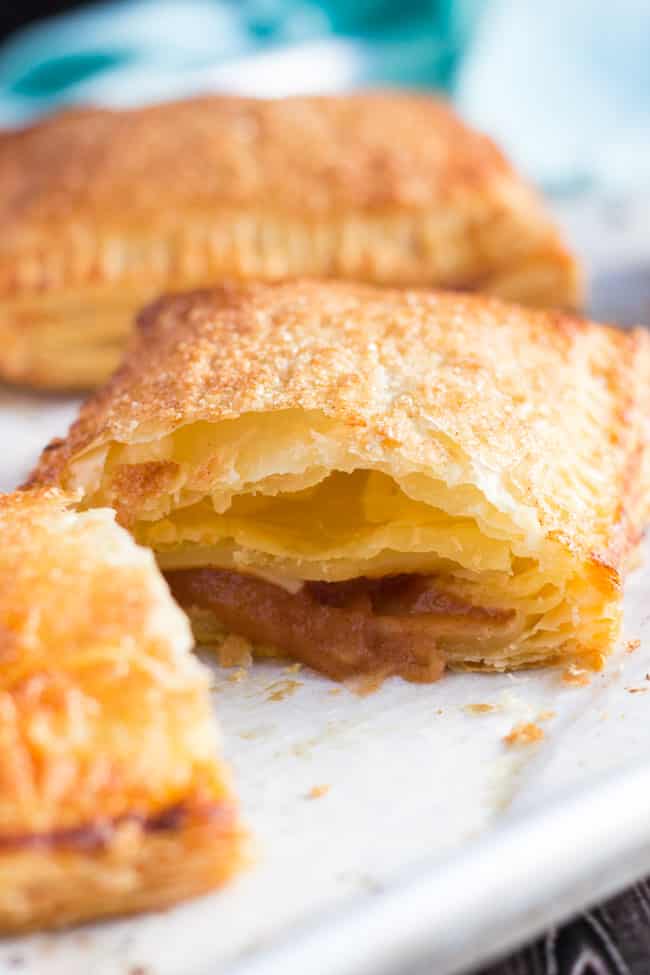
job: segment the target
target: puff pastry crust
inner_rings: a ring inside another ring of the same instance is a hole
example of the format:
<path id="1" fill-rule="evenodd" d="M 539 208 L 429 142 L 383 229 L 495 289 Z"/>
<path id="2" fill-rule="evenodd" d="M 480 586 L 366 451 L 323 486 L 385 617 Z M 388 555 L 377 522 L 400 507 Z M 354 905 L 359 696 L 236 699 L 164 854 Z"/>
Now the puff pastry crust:
<path id="1" fill-rule="evenodd" d="M 319 604 L 354 610 L 359 592 L 322 588 L 356 580 L 378 616 L 425 614 L 431 626 L 429 644 L 413 658 L 401 647 L 391 669 L 418 680 L 439 674 L 442 660 L 452 667 L 500 669 L 571 660 L 598 668 L 617 636 L 621 610 L 621 589 L 629 553 L 638 542 L 649 513 L 650 336 L 642 329 L 627 333 L 558 313 L 536 312 L 482 297 L 420 291 L 397 291 L 343 283 L 296 282 L 200 292 L 159 301 L 140 316 L 138 333 L 123 365 L 107 386 L 88 401 L 66 440 L 49 446 L 33 479 L 81 491 L 86 506 L 111 505 L 138 540 L 153 547 L 184 604 L 213 612 L 215 623 L 237 628 L 256 643 L 277 642 L 254 616 L 269 591 L 253 592 L 223 573 L 265 581 L 274 590 L 312 595 Z M 417 577 L 429 591 L 374 594 L 368 581 Z M 218 570 L 219 601 L 205 594 L 207 569 Z M 362 669 L 370 664 L 364 648 L 346 662 Z M 390 640 L 377 651 L 390 670 Z M 237 619 L 237 598 L 247 607 L 248 619 Z M 186 571 L 204 572 L 187 584 Z M 337 672 L 323 657 L 322 670 Z"/>
<path id="2" fill-rule="evenodd" d="M 0 375 L 9 380 L 47 387 L 89 387 L 106 378 L 117 362 L 135 310 L 160 293 L 242 278 L 274 279 L 310 275 L 362 280 L 375 284 L 433 286 L 485 291 L 525 303 L 573 308 L 580 299 L 579 270 L 542 205 L 489 140 L 465 126 L 442 101 L 423 95 L 380 92 L 345 96 L 257 100 L 230 96 L 208 97 L 129 111 L 85 109 L 62 112 L 25 130 L 0 135 Z"/>
<path id="3" fill-rule="evenodd" d="M 17 932 L 166 906 L 223 882 L 241 862 L 242 834 L 228 774 L 218 758 L 218 743 L 209 705 L 207 676 L 190 651 L 191 637 L 185 617 L 172 600 L 149 552 L 137 547 L 108 511 L 74 512 L 71 498 L 53 489 L 0 496 L 0 883 L 0 933 Z"/>

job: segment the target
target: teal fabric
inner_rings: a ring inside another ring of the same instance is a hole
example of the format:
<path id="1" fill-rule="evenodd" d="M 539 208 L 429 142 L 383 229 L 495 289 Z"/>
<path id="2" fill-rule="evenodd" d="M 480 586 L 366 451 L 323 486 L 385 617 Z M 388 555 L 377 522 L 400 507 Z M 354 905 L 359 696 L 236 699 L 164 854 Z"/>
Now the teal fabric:
<path id="1" fill-rule="evenodd" d="M 240 0 L 120 0 L 112 3 L 97 4 L 29 28 L 11 40 L 0 52 L 0 122 L 9 123 L 25 119 L 63 103 L 91 100 L 128 100 L 124 93 L 129 79 L 147 78 L 146 97 L 164 97 L 194 89 L 213 69 L 228 65 L 233 80 L 229 86 L 237 88 L 237 63 L 248 64 L 262 54 L 307 51 L 317 42 L 322 71 L 327 72 L 327 57 L 332 57 L 332 74 L 342 56 L 348 68 L 341 78 L 347 84 L 373 84 L 379 82 L 449 89 L 484 0 Z M 302 80 L 287 72 L 287 88 L 294 91 L 314 84 L 304 71 Z M 336 87 L 335 78 L 330 77 L 328 87 Z"/>
<path id="2" fill-rule="evenodd" d="M 496 137 L 520 168 L 548 187 L 566 192 L 599 183 L 616 188 L 647 187 L 650 168 L 650 3 L 646 0 L 617 0 L 616 5 L 592 0 L 376 0 L 115 0 L 98 3 L 27 29 L 0 48 L 0 124 L 18 124 L 64 104 L 91 102 L 127 106 L 214 89 L 269 96 L 308 92 L 335 92 L 361 86 L 389 84 L 436 88 L 451 94 L 467 119 Z"/>

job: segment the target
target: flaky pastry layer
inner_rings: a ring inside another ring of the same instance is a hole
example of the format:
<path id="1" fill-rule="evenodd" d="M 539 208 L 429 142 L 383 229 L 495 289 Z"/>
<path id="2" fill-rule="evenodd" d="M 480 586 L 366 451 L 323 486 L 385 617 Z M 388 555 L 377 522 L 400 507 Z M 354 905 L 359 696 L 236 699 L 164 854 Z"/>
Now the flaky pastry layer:
<path id="1" fill-rule="evenodd" d="M 612 647 L 620 621 L 621 587 L 630 550 L 636 545 L 648 517 L 648 418 L 650 414 L 650 339 L 642 330 L 626 333 L 556 313 L 531 312 L 490 299 L 430 292 L 378 290 L 358 285 L 306 282 L 204 292 L 159 302 L 145 313 L 126 362 L 108 386 L 87 403 L 66 441 L 50 446 L 34 476 L 35 482 L 59 482 L 82 493 L 84 505 L 110 504 L 139 540 L 154 548 L 165 571 L 209 567 L 259 576 L 291 592 L 310 580 L 331 582 L 408 574 L 426 577 L 449 599 L 512 615 L 515 623 L 496 632 L 490 626 L 470 639 L 465 631 L 444 640 L 444 653 L 450 666 L 502 669 L 576 658 L 597 667 Z"/>
<path id="2" fill-rule="evenodd" d="M 159 293 L 219 283 L 225 279 L 277 279 L 307 275 L 363 280 L 374 284 L 434 286 L 483 291 L 531 304 L 574 308 L 580 299 L 580 272 L 541 203 L 488 139 L 465 126 L 445 103 L 423 94 L 379 92 L 352 95 L 268 100 L 215 96 L 126 111 L 79 109 L 60 113 L 23 130 L 0 135 L 0 375 L 15 381 L 54 387 L 85 387 L 109 376 L 136 310 Z"/>
<path id="3" fill-rule="evenodd" d="M 52 489 L 0 496 L 0 806 L 0 932 L 23 931 L 162 906 L 207 890 L 226 879 L 241 863 L 242 833 L 227 771 L 220 761 L 209 701 L 207 675 L 190 653 L 191 638 L 185 618 L 174 604 L 149 552 L 136 546 L 107 510 L 75 513 L 74 499 Z"/>

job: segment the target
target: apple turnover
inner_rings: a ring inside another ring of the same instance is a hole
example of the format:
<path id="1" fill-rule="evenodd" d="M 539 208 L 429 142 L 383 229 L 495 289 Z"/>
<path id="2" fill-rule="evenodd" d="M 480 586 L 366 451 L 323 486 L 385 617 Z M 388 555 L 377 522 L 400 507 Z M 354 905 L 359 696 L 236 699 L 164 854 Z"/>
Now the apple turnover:
<path id="1" fill-rule="evenodd" d="M 163 299 L 143 312 L 129 355 L 108 385 L 87 402 L 66 440 L 49 445 L 32 480 L 58 484 L 81 493 L 84 507 L 112 506 L 140 543 L 153 548 L 176 597 L 195 619 L 201 639 L 217 642 L 230 632 L 247 638 L 258 652 L 285 653 L 338 679 L 361 673 L 396 673 L 417 681 L 437 678 L 445 667 L 496 670 L 570 661 L 598 669 L 616 639 L 621 613 L 621 589 L 630 553 L 638 543 L 649 513 L 650 336 L 643 330 L 624 332 L 559 313 L 527 310 L 483 297 L 325 282 L 296 282 L 205 291 Z"/>
<path id="2" fill-rule="evenodd" d="M 122 913 L 161 908 L 219 885 L 240 865 L 243 836 L 227 771 L 220 762 L 204 669 L 190 652 L 191 636 L 184 614 L 175 605 L 149 551 L 137 547 L 108 510 L 74 512 L 71 499 L 54 490 L 20 492 L 0 497 L 0 867 L 0 933 L 63 925 Z"/>
<path id="3" fill-rule="evenodd" d="M 578 269 L 541 202 L 488 139 L 465 126 L 443 102 L 421 94 L 378 92 L 335 97 L 297 97 L 270 101 L 218 95 L 133 110 L 77 109 L 57 114 L 26 129 L 0 134 L 0 376 L 12 381 L 53 388 L 86 388 L 106 379 L 118 361 L 135 311 L 161 293 L 245 278 L 275 279 L 308 275 L 361 280 L 374 284 L 428 286 L 485 291 L 525 303 L 573 308 L 580 298 Z"/>

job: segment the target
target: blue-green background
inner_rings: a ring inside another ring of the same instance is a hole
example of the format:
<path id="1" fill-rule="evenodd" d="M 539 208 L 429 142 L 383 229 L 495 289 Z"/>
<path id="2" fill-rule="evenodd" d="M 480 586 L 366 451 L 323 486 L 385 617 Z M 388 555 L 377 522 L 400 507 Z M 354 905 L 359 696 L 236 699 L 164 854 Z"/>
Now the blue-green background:
<path id="1" fill-rule="evenodd" d="M 650 181 L 650 2 L 643 0 L 483 0 L 116 0 L 87 6 L 31 26 L 9 38 L 0 50 L 0 125 L 21 124 L 60 105 L 87 101 L 128 105 L 211 89 L 270 95 L 317 91 L 335 91 L 380 84 L 439 89 L 454 99 L 464 116 L 497 137 L 519 165 L 553 189 L 595 184 L 647 186 Z"/>

